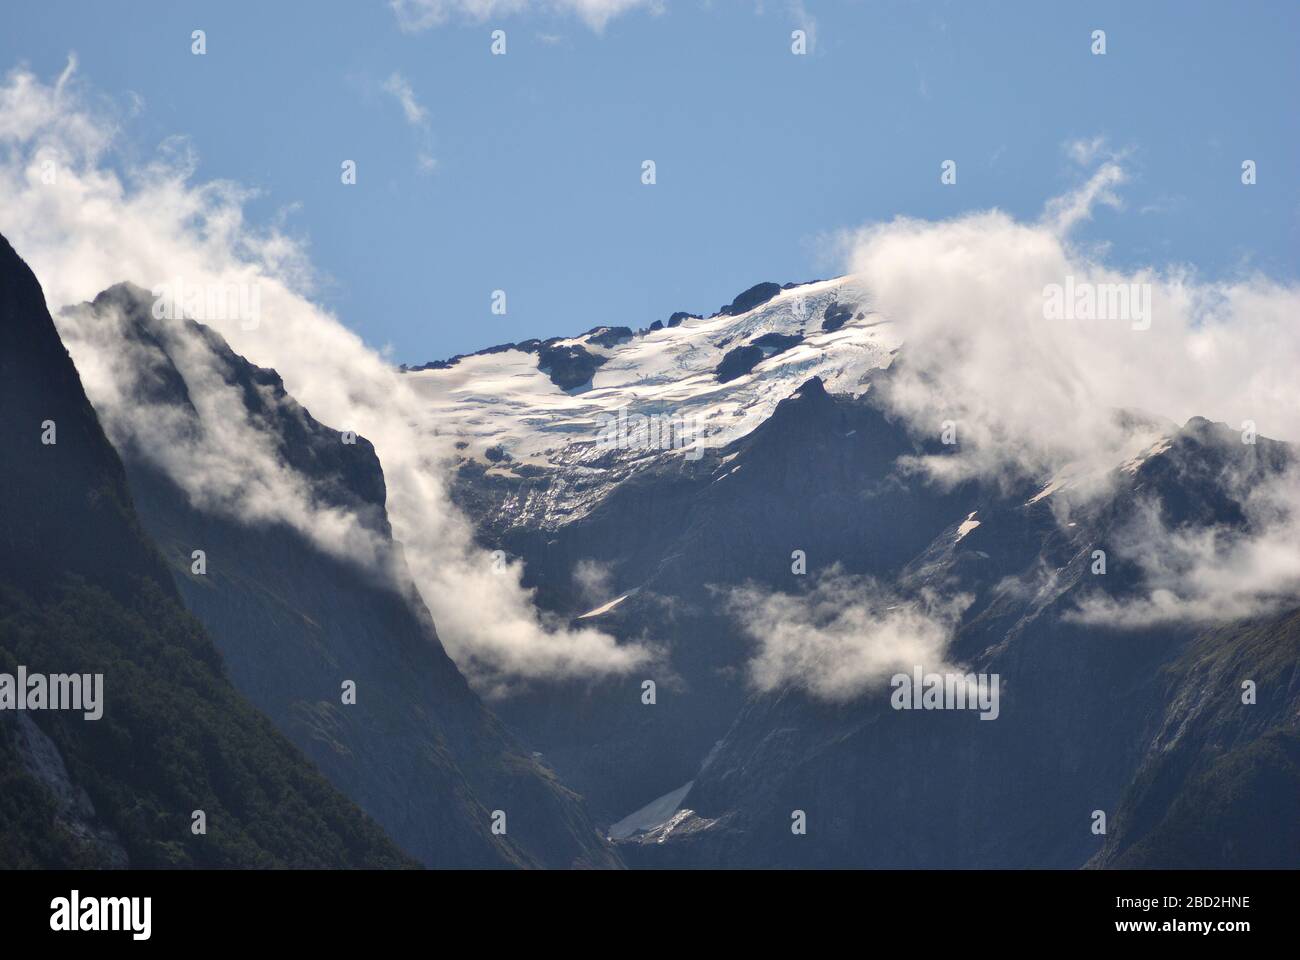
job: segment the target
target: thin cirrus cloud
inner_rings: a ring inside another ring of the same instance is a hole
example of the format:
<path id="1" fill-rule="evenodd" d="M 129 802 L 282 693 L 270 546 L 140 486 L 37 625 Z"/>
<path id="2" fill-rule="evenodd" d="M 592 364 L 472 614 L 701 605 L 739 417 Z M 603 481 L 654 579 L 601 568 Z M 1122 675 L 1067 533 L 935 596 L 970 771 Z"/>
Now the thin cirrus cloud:
<path id="1" fill-rule="evenodd" d="M 660 15 L 667 9 L 664 0 L 388 0 L 401 31 L 415 33 L 455 22 L 483 23 L 488 21 L 532 13 L 575 17 L 593 31 L 600 34 L 613 19 L 637 10 L 643 10 L 653 15 Z M 786 8 L 794 26 L 804 31 L 808 52 L 815 52 L 818 28 L 817 20 L 808 12 L 802 0 L 790 0 Z M 549 35 L 538 35 L 542 42 L 553 42 Z M 757 13 L 762 13 L 762 4 L 756 7 Z"/>
<path id="2" fill-rule="evenodd" d="M 409 125 L 416 127 L 428 127 L 428 111 L 419 103 L 409 82 L 399 72 L 394 72 L 384 83 L 384 90 L 395 98 L 401 106 L 406 120 Z"/>
<path id="3" fill-rule="evenodd" d="M 114 146 L 121 127 L 102 99 L 80 88 L 67 70 L 57 85 L 46 84 L 26 69 L 17 69 L 0 84 L 0 227 L 40 278 L 53 314 L 126 280 L 153 289 L 180 279 L 189 288 L 258 288 L 261 320 L 254 330 L 235 318 L 208 318 L 236 353 L 281 373 L 286 389 L 321 422 L 371 439 L 383 465 L 388 491 L 388 511 L 413 579 L 433 615 L 446 650 L 483 693 L 498 695 L 531 680 L 621 674 L 653 658 L 647 645 L 620 642 L 596 628 L 573 628 L 535 606 L 518 562 L 499 562 L 475 544 L 472 525 L 451 501 L 447 483 L 454 452 L 396 370 L 310 297 L 313 272 L 300 242 L 275 228 L 259 230 L 245 221 L 242 209 L 253 193 L 227 181 L 194 182 L 194 150 L 171 148 L 149 163 L 132 164 Z M 207 472 L 189 469 L 162 451 L 157 460 L 196 501 L 243 516 L 291 524 L 332 553 L 347 553 L 361 564 L 371 559 L 364 528 L 312 501 L 308 488 L 264 458 L 251 421 L 223 418 L 222 385 L 208 375 L 204 357 L 193 357 L 190 369 L 203 401 L 195 406 L 204 423 L 191 452 L 213 468 Z M 111 329 L 92 335 L 67 314 L 59 319 L 93 402 L 121 430 L 133 430 L 129 407 L 137 397 L 121 386 L 148 375 L 139 356 L 115 350 Z M 250 473 L 222 468 L 225 456 L 237 452 Z M 48 161 L 58 165 L 53 183 L 42 178 Z"/>
<path id="4" fill-rule="evenodd" d="M 390 0 L 389 4 L 402 31 L 415 33 L 455 21 L 482 23 L 490 19 L 537 12 L 575 16 L 593 31 L 601 32 L 612 19 L 634 10 L 641 9 L 656 13 L 663 9 L 662 0 Z"/>
<path id="5" fill-rule="evenodd" d="M 400 106 L 406 123 L 415 131 L 419 143 L 418 162 L 421 170 L 428 172 L 433 170 L 436 165 L 432 147 L 432 129 L 428 111 L 419 101 L 409 81 L 398 72 L 394 71 L 382 85 L 384 92 L 394 98 Z"/>

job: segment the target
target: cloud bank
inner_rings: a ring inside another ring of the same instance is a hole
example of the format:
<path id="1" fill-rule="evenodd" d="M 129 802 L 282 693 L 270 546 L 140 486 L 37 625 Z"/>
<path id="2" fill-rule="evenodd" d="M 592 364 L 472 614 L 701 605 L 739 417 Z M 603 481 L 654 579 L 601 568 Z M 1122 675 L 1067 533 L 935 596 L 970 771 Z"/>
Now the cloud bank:
<path id="1" fill-rule="evenodd" d="M 1123 180 L 1123 171 L 1108 160 L 1077 190 L 1050 202 L 1041 221 L 1024 224 L 995 209 L 937 222 L 901 218 L 840 237 L 848 267 L 870 290 L 874 309 L 896 322 L 908 347 L 887 399 L 921 434 L 938 438 L 943 420 L 958 423 L 958 453 L 926 464 L 947 477 L 1051 474 L 1073 463 L 1097 461 L 1112 466 L 1131 441 L 1128 430 L 1114 417 L 1114 410 L 1144 411 L 1181 422 L 1199 414 L 1235 425 L 1252 419 L 1262 435 L 1300 441 L 1300 394 L 1293 372 L 1300 363 L 1300 290 L 1256 275 L 1225 282 L 1201 282 L 1187 266 L 1124 272 L 1107 266 L 1070 241 L 1070 229 L 1091 215 L 1098 202 L 1113 202 L 1112 188 Z M 1077 289 L 1150 284 L 1151 312 L 1148 330 L 1130 316 L 1049 320 L 1045 315 L 1045 289 L 1068 281 Z"/>
<path id="2" fill-rule="evenodd" d="M 132 164 L 114 150 L 124 114 L 77 83 L 72 62 L 56 84 L 46 84 L 23 68 L 9 73 L 0 89 L 0 227 L 41 279 L 52 310 L 86 300 L 122 280 L 153 288 L 180 278 L 192 288 L 256 288 L 262 320 L 253 326 L 232 315 L 206 319 L 238 353 L 281 374 L 287 390 L 325 425 L 362 434 L 374 443 L 384 469 L 394 535 L 402 542 L 411 573 L 435 620 L 448 653 L 482 690 L 501 691 L 520 679 L 603 675 L 628 671 L 648 658 L 647 650 L 590 628 L 574 630 L 540 612 L 522 583 L 519 563 L 499 564 L 474 544 L 472 526 L 450 501 L 446 482 L 452 453 L 447 440 L 420 429 L 421 404 L 398 373 L 340 321 L 311 301 L 313 276 L 303 243 L 276 228 L 260 229 L 244 221 L 243 206 L 252 193 L 228 181 L 194 182 L 194 156 L 185 140 L 170 140 L 149 163 Z M 96 407 L 131 401 L 106 389 L 95 367 L 110 361 L 90 350 L 76 350 L 73 361 L 88 371 L 87 384 Z M 247 504 L 240 477 L 216 471 L 210 481 L 234 503 Z M 337 550 L 338 530 L 318 529 L 321 545 Z M 267 500 L 292 495 L 291 484 L 268 488 Z M 312 516 L 312 504 L 300 501 L 285 511 Z"/>
<path id="3" fill-rule="evenodd" d="M 1101 206 L 1122 207 L 1117 191 L 1127 179 L 1122 155 L 1096 140 L 1067 145 L 1067 154 L 1079 164 L 1095 166 L 1077 189 L 1050 201 L 1036 222 L 1021 222 L 996 209 L 934 222 L 903 218 L 845 234 L 838 239 L 849 269 L 871 293 L 873 308 L 896 322 L 906 346 L 881 394 L 887 406 L 921 436 L 939 440 L 945 424 L 956 425 L 955 454 L 918 459 L 914 464 L 941 484 L 973 477 L 1005 488 L 1021 482 L 1069 481 L 1068 497 L 1078 500 L 1105 493 L 1114 469 L 1174 429 L 1158 419 L 1203 416 L 1278 439 L 1300 441 L 1300 325 L 1300 289 L 1257 275 L 1207 282 L 1185 265 L 1118 270 L 1072 239 L 1072 232 Z M 1082 614 L 1092 622 L 1133 625 L 1171 619 L 1230 618 L 1257 613 L 1300 595 L 1300 481 L 1292 470 L 1264 480 L 1263 489 L 1226 488 L 1248 504 L 1253 520 L 1247 535 L 1217 528 L 1194 531 L 1168 529 L 1154 510 L 1117 546 L 1143 570 L 1150 592 L 1137 602 L 1091 601 Z M 1091 306 L 1079 299 L 1066 314 L 1050 309 L 1048 291 L 1062 289 L 1097 294 Z M 1237 443 L 1234 455 L 1246 462 L 1255 448 Z"/>

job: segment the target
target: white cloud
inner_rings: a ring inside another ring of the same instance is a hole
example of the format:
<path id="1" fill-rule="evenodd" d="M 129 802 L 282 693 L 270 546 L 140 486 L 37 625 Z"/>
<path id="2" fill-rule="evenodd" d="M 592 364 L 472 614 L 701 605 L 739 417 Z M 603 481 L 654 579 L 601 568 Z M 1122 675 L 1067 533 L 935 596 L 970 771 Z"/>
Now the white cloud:
<path id="1" fill-rule="evenodd" d="M 1144 500 L 1138 504 L 1136 520 L 1107 545 L 1116 554 L 1138 564 L 1145 584 L 1140 596 L 1120 600 L 1104 594 L 1093 594 L 1083 600 L 1073 618 L 1084 623 L 1124 628 L 1138 628 L 1161 623 L 1184 622 L 1208 623 L 1238 620 L 1296 606 L 1300 601 L 1300 469 L 1298 465 L 1272 482 L 1252 485 L 1242 477 L 1223 477 L 1224 487 L 1243 503 L 1247 529 L 1224 525 L 1177 527 L 1167 524 L 1156 501 Z"/>
<path id="2" fill-rule="evenodd" d="M 938 440 L 943 421 L 956 421 L 958 444 L 952 456 L 921 458 L 916 464 L 942 483 L 972 477 L 1003 483 L 1065 475 L 1094 481 L 1075 485 L 1074 497 L 1104 492 L 1097 480 L 1152 441 L 1162 427 L 1137 430 L 1115 411 L 1137 411 L 1182 422 L 1199 415 L 1236 426 L 1254 420 L 1261 435 L 1292 441 L 1300 439 L 1300 331 L 1300 288 L 1256 274 L 1209 282 L 1181 265 L 1117 269 L 1073 243 L 1070 234 L 1100 203 L 1118 205 L 1115 189 L 1125 181 L 1125 171 L 1100 140 L 1069 149 L 1075 159 L 1101 162 L 1079 189 L 1049 202 L 1038 222 L 1021 222 L 995 209 L 934 222 L 903 218 L 862 229 L 842 239 L 850 270 L 871 293 L 873 308 L 896 323 L 906 347 L 881 397 L 919 435 Z M 1183 535 L 1165 531 L 1159 523 L 1135 534 L 1134 555 L 1150 575 L 1151 594 L 1128 613 L 1092 604 L 1091 618 L 1194 616 L 1217 609 L 1226 617 L 1261 608 L 1265 596 L 1296 589 L 1297 539 L 1284 511 L 1264 511 L 1249 537 L 1228 543 L 1222 531 Z M 1150 329 L 1123 315 L 1108 319 L 1047 319 L 1044 291 L 1069 280 L 1076 286 L 1150 285 Z M 1279 479 L 1258 496 L 1274 503 L 1296 503 L 1289 479 Z M 1225 558 L 1250 573 L 1254 586 L 1227 575 Z M 1152 543 L 1173 552 L 1163 561 Z"/>
<path id="3" fill-rule="evenodd" d="M 1292 372 L 1300 365 L 1300 288 L 1255 275 L 1215 282 L 1201 281 L 1185 266 L 1115 270 L 1073 246 L 1062 223 L 1077 223 L 1116 178 L 1107 164 L 1075 193 L 1050 203 L 1042 221 L 1023 223 L 995 209 L 935 222 L 901 218 L 841 237 L 849 268 L 871 293 L 873 308 L 896 323 L 906 346 L 887 400 L 920 434 L 937 439 L 943 420 L 959 423 L 956 456 L 936 458 L 925 465 L 951 479 L 967 476 L 1040 477 L 1082 462 L 1110 468 L 1123 459 L 1133 440 L 1114 415 L 1116 409 L 1143 411 L 1183 422 L 1198 415 L 1233 423 L 1255 420 L 1261 434 L 1283 439 L 1300 439 L 1300 389 Z M 1069 278 L 1077 285 L 1150 284 L 1151 328 L 1138 330 L 1133 319 L 1046 319 L 1044 290 Z M 1062 220 L 1059 210 L 1075 211 Z"/>
<path id="4" fill-rule="evenodd" d="M 621 644 L 595 628 L 573 630 L 536 609 L 517 562 L 501 571 L 474 543 L 471 524 L 450 502 L 446 481 L 452 456 L 447 440 L 414 426 L 425 419 L 419 400 L 397 371 L 336 318 L 311 301 L 312 273 L 303 244 L 277 228 L 258 229 L 244 221 L 243 206 L 251 193 L 230 182 L 193 183 L 193 155 L 181 141 L 169 143 L 154 162 L 116 173 L 113 162 L 125 162 L 111 150 L 116 130 L 101 105 L 87 106 L 90 95 L 67 77 L 57 89 L 18 69 L 0 87 L 0 228 L 37 273 L 52 309 L 91 298 L 124 279 L 151 288 L 180 277 L 194 286 L 256 284 L 260 292 L 261 324 L 251 331 L 231 319 L 210 322 L 238 354 L 281 373 L 287 390 L 320 421 L 340 430 L 353 430 L 373 441 L 383 465 L 394 532 L 451 657 L 484 689 L 497 689 L 520 678 L 608 674 L 627 671 L 650 656 L 642 646 Z M 110 361 L 80 349 L 73 357 L 92 383 L 101 382 L 95 367 Z M 43 182 L 41 156 L 58 155 L 60 173 L 53 183 Z M 336 544 L 334 534 L 322 532 L 322 546 Z M 113 395 L 105 391 L 97 400 L 112 403 Z M 277 486 L 269 499 L 287 495 Z"/>
<path id="5" fill-rule="evenodd" d="M 1126 182 L 1128 176 L 1118 163 L 1108 160 L 1088 180 L 1082 188 L 1052 200 L 1048 204 L 1045 219 L 1058 234 L 1064 235 L 1080 222 L 1091 219 L 1093 209 L 1098 203 L 1118 209 L 1122 207 L 1122 203 L 1114 188 Z"/>
<path id="6" fill-rule="evenodd" d="M 574 566 L 573 579 L 584 601 L 593 604 L 603 604 L 612 598 L 611 588 L 612 572 L 609 565 L 590 559 L 582 559 Z"/>
<path id="7" fill-rule="evenodd" d="M 432 128 L 427 110 L 418 100 L 410 83 L 398 72 L 393 72 L 383 85 L 383 90 L 396 99 L 402 109 L 407 124 L 416 130 L 420 145 L 418 160 L 420 168 L 425 171 L 431 171 L 436 165 L 432 150 Z"/>
<path id="8" fill-rule="evenodd" d="M 398 101 L 403 110 L 407 123 L 413 126 L 427 128 L 429 123 L 427 111 L 418 101 L 410 84 L 400 73 L 394 72 L 386 81 L 383 88 Z"/>
<path id="9" fill-rule="evenodd" d="M 1108 159 L 1117 159 L 1107 148 L 1107 142 L 1104 137 L 1098 136 L 1088 139 L 1081 138 L 1065 142 L 1064 149 L 1067 156 L 1075 163 L 1081 166 L 1091 166 L 1100 158 L 1104 156 Z"/>
<path id="10" fill-rule="evenodd" d="M 128 444 L 174 480 L 197 508 L 230 516 L 250 524 L 283 523 L 334 556 L 386 574 L 386 552 L 373 511 L 343 509 L 326 501 L 303 476 L 286 466 L 273 437 L 247 413 L 239 384 L 227 381 L 227 369 L 207 342 L 186 333 L 179 322 L 157 322 L 148 328 L 155 339 L 138 337 L 130 321 L 114 304 L 98 310 L 81 307 L 67 309 L 56 318 L 61 338 L 76 362 L 78 372 L 111 441 L 121 450 Z M 190 408 L 160 397 L 156 389 L 170 363 L 183 378 Z M 264 390 L 262 400 L 288 417 L 297 415 L 292 406 Z"/>
<path id="11" fill-rule="evenodd" d="M 662 0 L 389 0 L 401 30 L 408 32 L 419 32 L 457 19 L 477 23 L 533 12 L 575 16 L 594 31 L 602 31 L 611 19 L 633 10 L 642 8 L 658 14 L 663 8 Z"/>
<path id="12" fill-rule="evenodd" d="M 912 600 L 895 596 L 871 578 L 846 575 L 837 565 L 816 581 L 812 588 L 801 594 L 769 593 L 750 584 L 727 593 L 728 609 L 758 646 L 749 666 L 751 683 L 762 692 L 792 685 L 828 701 L 845 701 L 884 684 L 895 672 L 911 673 L 918 665 L 926 672 L 947 671 L 946 652 L 955 624 L 972 599 L 968 594 L 944 598 L 930 592 Z"/>

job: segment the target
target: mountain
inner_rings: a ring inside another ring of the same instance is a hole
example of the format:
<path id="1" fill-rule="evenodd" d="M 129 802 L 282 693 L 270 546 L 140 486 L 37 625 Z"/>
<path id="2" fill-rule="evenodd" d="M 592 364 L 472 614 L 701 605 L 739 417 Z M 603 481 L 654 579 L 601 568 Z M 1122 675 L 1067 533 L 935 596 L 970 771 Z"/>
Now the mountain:
<path id="1" fill-rule="evenodd" d="M 480 545 L 524 560 L 526 583 L 546 613 L 647 645 L 653 662 L 619 679 L 531 680 L 487 710 L 444 651 L 389 526 L 383 470 L 369 442 L 321 424 L 289 395 L 276 372 L 251 365 L 204 325 L 154 318 L 146 292 L 123 284 L 51 321 L 34 278 L 6 245 L 0 253 L 0 421 L 12 455 L 0 467 L 7 508 L 0 518 L 0 671 L 103 672 L 107 681 L 104 719 L 63 712 L 0 712 L 0 862 L 22 865 L 412 865 L 448 867 L 1292 867 L 1300 866 L 1300 598 L 1285 584 L 1246 603 L 1184 610 L 1154 572 L 1232 598 L 1180 568 L 1187 544 L 1217 558 L 1295 509 L 1268 499 L 1300 470 L 1297 447 L 1195 417 L 1180 425 L 1137 410 L 1112 413 L 1127 442 L 1114 459 L 939 486 L 915 465 L 959 454 L 891 412 L 909 346 L 852 279 L 752 286 L 710 316 L 681 312 L 640 329 L 619 322 L 404 369 L 438 431 L 459 435 L 453 497 L 474 521 Z M 997 681 L 995 700 L 977 709 L 899 710 L 890 674 L 934 655 L 948 674 Z M 85 364 L 93 411 L 63 343 Z M 187 829 L 196 809 L 209 817 L 205 837 Z M 504 836 L 490 829 L 497 810 L 509 816 Z"/>
<path id="2" fill-rule="evenodd" d="M 414 865 L 357 806 L 337 792 L 231 685 L 217 651 L 199 623 L 185 611 L 161 555 L 140 526 L 121 462 L 101 428 L 47 310 L 38 281 L 4 238 L 0 237 L 0 440 L 7 453 L 0 463 L 0 674 L 103 674 L 102 717 L 88 720 L 82 711 L 0 711 L 0 862 L 10 867 L 133 866 L 389 867 Z M 206 833 L 193 831 L 195 810 L 206 815 Z"/>
<path id="3" fill-rule="evenodd" d="M 76 357 L 97 353 L 130 359 L 107 396 L 91 395 L 126 466 L 126 478 L 144 528 L 162 549 L 171 582 L 214 640 L 234 685 L 318 766 L 331 783 L 369 813 L 402 848 L 430 867 L 615 867 L 620 860 L 587 819 L 581 800 L 515 740 L 485 707 L 443 650 L 436 629 L 410 577 L 386 516 L 384 475 L 373 447 L 365 438 L 341 433 L 318 422 L 287 393 L 279 376 L 236 355 L 216 331 L 192 321 L 155 318 L 149 293 L 124 283 L 61 315 L 58 322 Z M 256 427 L 240 444 L 261 443 L 275 467 L 269 478 L 248 473 L 237 482 L 254 493 L 262 482 L 279 482 L 313 505 L 322 524 L 352 517 L 357 527 L 344 549 L 330 551 L 302 525 L 275 518 L 253 519 L 235 502 L 184 486 L 177 474 L 204 455 L 168 458 L 167 443 L 204 445 L 210 434 L 241 420 Z M 205 550 L 207 568 L 201 576 L 191 572 L 194 549 Z M 343 704 L 340 689 L 345 680 L 356 683 L 356 703 Z M 505 835 L 491 832 L 496 809 L 507 813 Z M 159 437 L 165 424 L 174 442 Z"/>
<path id="4" fill-rule="evenodd" d="M 797 286 L 758 285 L 708 319 L 681 313 L 648 330 L 606 326 L 552 345 L 582 349 L 602 359 L 591 385 L 568 390 L 551 381 L 536 353 L 508 345 L 407 373 L 441 430 L 457 431 L 464 451 L 453 494 L 478 525 L 483 545 L 527 560 L 526 585 L 536 588 L 542 606 L 630 639 L 645 639 L 670 649 L 653 671 L 599 684 L 582 681 L 540 682 L 495 706 L 498 713 L 586 797 L 598 819 L 609 824 L 689 779 L 742 705 L 745 691 L 734 674 L 747 645 L 694 564 L 741 579 L 764 559 L 769 577 L 788 569 L 795 541 L 766 556 L 753 550 L 755 539 L 790 534 L 809 523 L 823 528 L 839 508 L 812 500 L 787 517 L 780 497 L 739 471 L 722 448 L 751 436 L 804 381 L 818 377 L 843 389 L 887 364 L 897 343 L 890 324 L 871 313 L 851 281 L 835 280 Z M 790 493 L 814 483 L 802 457 L 815 442 L 784 449 L 785 438 L 768 431 L 764 450 Z M 724 358 L 744 346 L 764 354 L 748 374 L 733 376 Z M 592 594 L 573 575 L 585 563 L 605 572 L 611 582 L 603 594 Z M 656 705 L 642 704 L 642 683 L 656 681 Z M 847 548 L 854 531 L 837 525 L 837 543 Z M 732 497 L 731 486 L 757 495 L 753 503 Z M 848 461 L 838 468 L 852 475 L 861 463 Z M 854 501 L 865 494 L 855 487 L 846 494 Z"/>
<path id="5" fill-rule="evenodd" d="M 607 328 L 553 343 L 599 356 L 590 380 L 569 389 L 550 380 L 538 355 L 509 345 L 406 373 L 429 400 L 430 416 L 461 435 L 456 498 L 475 520 L 482 545 L 521 557 L 541 605 L 622 637 L 655 641 L 664 652 L 656 665 L 622 681 L 543 686 L 501 705 L 498 712 L 584 794 L 632 867 L 1074 867 L 1300 865 L 1293 808 L 1300 695 L 1295 625 L 1300 599 L 1284 597 L 1257 618 L 1104 624 L 1080 619 L 1085 604 L 1133 602 L 1144 590 L 1143 570 L 1124 545 L 1152 505 L 1180 536 L 1252 533 L 1248 496 L 1296 467 L 1296 448 L 1264 438 L 1245 445 L 1237 432 L 1198 417 L 1179 425 L 1134 411 L 1115 412 L 1129 449 L 1104 470 L 940 488 L 909 467 L 916 455 L 943 456 L 953 451 L 895 421 L 883 400 L 908 349 L 891 322 L 871 312 L 869 293 L 841 278 L 804 285 L 759 285 L 710 317 L 679 315 L 606 345 L 591 342 Z M 746 630 L 735 598 L 776 597 L 787 605 L 819 603 L 817 589 L 828 582 L 840 608 L 883 593 L 896 608 L 927 598 L 956 605 L 947 657 L 964 671 L 1000 676 L 1001 711 L 993 723 L 965 711 L 893 710 L 885 675 L 850 697 L 822 697 L 787 679 L 755 687 L 751 662 L 778 625 Z M 686 444 L 655 442 L 651 419 L 688 423 Z M 1111 555 L 1105 577 L 1092 572 L 1098 547 Z M 1259 701 L 1243 704 L 1241 681 L 1255 682 Z M 657 703 L 640 699 L 645 679 L 656 680 Z M 803 811 L 807 833 L 791 832 L 794 811 Z M 572 707 L 560 713 L 546 708 L 558 696 Z M 1105 494 L 1074 496 L 1091 482 Z"/>
<path id="6" fill-rule="evenodd" d="M 886 367 L 899 342 L 892 324 L 869 311 L 863 294 L 849 279 L 798 285 L 760 284 L 708 319 L 676 314 L 669 325 L 633 333 L 629 327 L 600 326 L 580 336 L 543 341 L 553 351 L 561 349 L 593 372 L 582 383 L 567 387 L 555 382 L 553 369 L 534 341 L 493 347 L 476 354 L 406 370 L 408 381 L 427 399 L 430 422 L 460 435 L 467 464 L 479 467 L 495 488 L 492 510 L 496 531 L 523 525 L 553 530 L 584 515 L 620 483 L 651 463 L 697 455 L 705 444 L 715 449 L 756 429 L 799 384 L 818 376 L 830 391 L 852 390 L 869 370 Z M 742 313 L 734 304 L 762 300 Z"/>

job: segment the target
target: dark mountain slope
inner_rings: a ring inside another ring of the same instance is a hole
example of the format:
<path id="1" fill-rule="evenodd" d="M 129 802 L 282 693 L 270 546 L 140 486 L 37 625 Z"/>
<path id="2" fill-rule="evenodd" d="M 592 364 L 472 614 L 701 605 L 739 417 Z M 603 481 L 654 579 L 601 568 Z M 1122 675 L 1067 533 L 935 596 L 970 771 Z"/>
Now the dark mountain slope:
<path id="1" fill-rule="evenodd" d="M 338 792 L 228 684 L 218 655 L 198 623 L 185 612 L 155 548 L 139 529 L 120 461 L 103 433 L 47 311 L 39 283 L 7 242 L 0 237 L 0 443 L 7 452 L 0 467 L 0 671 L 103 673 L 103 718 L 89 721 L 78 711 L 0 712 L 0 858 L 5 866 L 391 866 L 412 864 L 358 808 Z M 191 833 L 194 810 L 206 813 L 207 835 Z M 57 443 L 42 445 L 43 421 L 54 421 Z"/>
<path id="2" fill-rule="evenodd" d="M 1201 634 L 1163 673 L 1164 690 L 1136 776 L 1121 801 L 1114 831 L 1093 862 L 1096 866 L 1126 868 L 1293 868 L 1300 864 L 1300 658 L 1300 610 Z M 1254 683 L 1254 703 L 1243 702 L 1245 681 Z"/>
<path id="3" fill-rule="evenodd" d="M 791 687 L 751 698 L 682 803 L 690 811 L 668 828 L 623 846 L 633 865 L 938 867 L 1220 866 L 1300 864 L 1296 842 L 1295 739 L 1300 700 L 1295 613 L 1214 629 L 1175 620 L 1121 628 L 1077 621 L 1078 602 L 1091 595 L 1131 601 L 1143 591 L 1143 577 L 1120 545 L 1142 501 L 1154 498 L 1170 526 L 1186 532 L 1211 524 L 1248 525 L 1241 496 L 1296 461 L 1294 449 L 1262 438 L 1252 449 L 1226 428 L 1195 419 L 1148 459 L 1116 471 L 1111 495 L 1057 524 L 1048 498 L 983 496 L 974 505 L 981 525 L 958 535 L 962 512 L 898 577 L 899 588 L 974 595 L 953 643 L 953 656 L 973 670 L 1001 676 L 1001 711 L 992 723 L 960 711 L 893 711 L 884 684 L 846 704 L 827 704 Z M 1112 560 L 1105 577 L 1091 574 L 1092 549 L 1107 546 Z M 1259 704 L 1241 704 L 1243 679 L 1256 680 Z M 791 811 L 807 812 L 808 834 L 791 834 Z M 1091 833 L 1094 810 L 1107 813 L 1106 836 Z"/>
<path id="4" fill-rule="evenodd" d="M 466 468 L 458 492 L 472 515 L 483 520 L 485 542 L 527 559 L 528 578 L 545 606 L 579 615 L 595 603 L 576 594 L 571 573 L 583 561 L 606 565 L 611 572 L 609 598 L 631 596 L 593 622 L 621 637 L 650 639 L 667 646 L 665 661 L 642 674 L 604 684 L 542 685 L 497 707 L 501 715 L 552 761 L 563 778 L 582 792 L 608 823 L 692 779 L 706 754 L 729 727 L 748 695 L 743 668 L 753 645 L 726 608 L 726 590 L 751 581 L 773 589 L 798 590 L 810 577 L 792 573 L 793 551 L 803 550 L 811 577 L 838 562 L 854 572 L 889 578 L 932 539 L 974 498 L 967 488 L 941 493 L 895 469 L 896 458 L 919 450 L 900 425 L 889 421 L 869 400 L 830 396 L 815 378 L 779 404 L 771 418 L 749 435 L 694 462 L 676 457 L 635 472 L 584 518 L 554 530 L 530 527 L 492 528 L 495 505 L 505 498 L 529 496 L 529 484 L 546 485 L 546 476 L 519 482 Z M 656 680 L 658 702 L 652 707 L 641 703 L 642 680 Z M 557 697 L 572 707 L 562 712 L 548 707 Z"/>
<path id="5" fill-rule="evenodd" d="M 177 354 L 199 347 L 273 449 L 275 458 L 300 478 L 315 503 L 343 508 L 359 517 L 381 549 L 380 566 L 394 571 L 392 577 L 330 553 L 284 523 L 245 523 L 235 514 L 196 505 L 157 463 L 154 433 L 133 431 L 132 421 L 101 410 L 126 464 L 128 481 L 145 527 L 161 546 L 186 605 L 207 626 L 238 688 L 322 769 L 331 782 L 370 813 L 405 849 L 432 867 L 615 866 L 619 860 L 586 819 L 581 800 L 516 743 L 473 692 L 445 652 L 390 534 L 382 469 L 371 444 L 360 436 L 348 444 L 340 433 L 321 424 L 287 394 L 278 375 L 236 356 L 217 333 L 196 323 L 153 319 L 147 292 L 121 284 L 76 310 L 78 323 L 121 323 L 151 374 L 142 381 L 156 387 L 136 400 L 162 415 L 189 414 L 188 429 L 197 436 L 202 430 Z M 207 575 L 192 575 L 189 556 L 198 547 L 208 554 Z M 356 704 L 342 704 L 339 685 L 347 679 L 357 683 Z M 507 834 L 492 835 L 492 810 L 507 812 Z"/>

